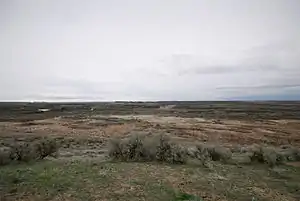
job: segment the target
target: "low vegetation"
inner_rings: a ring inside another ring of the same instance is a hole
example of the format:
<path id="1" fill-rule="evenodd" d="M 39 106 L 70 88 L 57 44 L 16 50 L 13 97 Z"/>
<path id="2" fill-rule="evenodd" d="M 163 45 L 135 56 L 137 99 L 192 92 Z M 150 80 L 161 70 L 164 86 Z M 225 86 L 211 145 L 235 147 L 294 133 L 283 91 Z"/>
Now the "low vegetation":
<path id="1" fill-rule="evenodd" d="M 204 144 L 199 144 L 194 147 L 187 147 L 174 142 L 167 136 L 165 135 L 146 136 L 140 135 L 134 135 L 126 139 L 112 139 L 109 144 L 109 156 L 113 159 L 124 161 L 151 161 L 164 162 L 174 164 L 184 164 L 191 160 L 197 159 L 204 165 L 210 161 L 217 161 L 228 162 L 231 158 L 232 153 L 231 153 L 230 149 L 219 146 L 208 145 Z"/>
<path id="2" fill-rule="evenodd" d="M 22 142 L 16 143 L 8 147 L 2 147 L 0 150 L 0 165 L 6 165 L 15 162 L 26 162 L 44 159 L 45 157 L 50 156 L 56 156 L 59 147 L 55 140 L 53 139 L 44 138 L 31 143 L 29 142 Z"/>
<path id="3" fill-rule="evenodd" d="M 272 147 L 264 146 L 254 145 L 249 147 L 245 150 L 244 151 L 249 157 L 252 163 L 263 163 L 267 164 L 271 167 L 273 167 L 277 165 L 283 164 L 286 162 L 291 162 L 300 161 L 300 149 L 293 147 L 286 147 L 283 149 Z"/>
<path id="4" fill-rule="evenodd" d="M 298 103 L 276 103 L 212 102 L 120 103 L 72 103 L 64 104 L 32 103 L 0 104 L 0 200 L 144 200 L 159 201 L 163 200 L 178 201 L 196 200 L 207 201 L 265 200 L 280 201 L 284 200 L 295 201 L 300 200 L 300 180 L 299 118 Z M 37 112 L 39 108 L 49 108 L 49 112 Z M 115 135 L 119 138 L 108 139 Z"/>
<path id="5" fill-rule="evenodd" d="M 110 158 L 117 159 L 123 161 L 153 161 L 173 163 L 177 164 L 181 164 L 186 163 L 187 153 L 185 148 L 171 141 L 167 136 L 161 135 L 154 136 L 152 137 L 140 135 L 134 135 L 126 139 L 112 139 L 109 144 L 109 150 L 108 150 Z"/>
<path id="6" fill-rule="evenodd" d="M 300 189 L 299 180 L 300 169 L 292 166 L 284 166 L 272 169 L 260 165 L 252 166 L 239 166 L 232 164 L 225 164 L 218 162 L 212 162 L 214 165 L 212 170 L 202 166 L 186 165 L 176 165 L 163 163 L 149 162 L 98 162 L 94 160 L 88 161 L 59 161 L 41 160 L 43 161 L 28 164 L 22 163 L 1 167 L 0 172 L 0 200 L 5 200 L 9 201 L 18 200 L 98 200 L 117 200 L 184 201 L 192 200 L 215 201 L 257 200 L 272 201 L 280 201 L 284 200 L 297 201 L 300 195 L 299 192 Z"/>
<path id="7" fill-rule="evenodd" d="M 185 164 L 190 161 L 195 159 L 201 164 L 205 166 L 212 161 L 220 161 L 223 163 L 236 163 L 234 156 L 240 156 L 249 164 L 261 163 L 269 165 L 271 167 L 282 164 L 288 161 L 300 161 L 300 150 L 293 147 L 282 149 L 276 149 L 273 147 L 267 147 L 256 145 L 247 147 L 240 149 L 231 149 L 215 144 L 211 144 L 199 143 L 194 146 L 186 146 L 173 142 L 170 137 L 163 135 L 146 136 L 144 135 L 133 135 L 130 137 L 125 139 L 115 138 L 110 140 L 108 149 L 108 153 L 111 158 L 115 160 L 140 162 L 142 161 L 147 162 L 151 161 L 164 162 L 174 164 Z"/>

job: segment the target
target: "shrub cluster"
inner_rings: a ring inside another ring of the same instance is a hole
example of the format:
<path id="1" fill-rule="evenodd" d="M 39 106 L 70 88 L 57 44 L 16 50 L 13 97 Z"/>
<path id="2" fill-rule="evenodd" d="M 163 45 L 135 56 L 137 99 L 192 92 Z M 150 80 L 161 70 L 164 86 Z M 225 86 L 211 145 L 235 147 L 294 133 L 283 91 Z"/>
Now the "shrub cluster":
<path id="1" fill-rule="evenodd" d="M 58 150 L 58 146 L 55 140 L 51 139 L 45 139 L 47 138 L 30 143 L 16 143 L 12 145 L 9 147 L 0 148 L 0 165 L 5 165 L 15 161 L 20 162 L 28 162 L 34 160 L 39 160 L 43 159 L 48 156 L 55 156 Z"/>
<path id="2" fill-rule="evenodd" d="M 182 164 L 186 163 L 190 159 L 196 159 L 200 161 L 204 165 L 209 161 L 219 161 L 226 162 L 231 159 L 231 151 L 227 148 L 216 146 L 201 144 L 191 148 L 187 148 L 171 141 L 169 137 L 162 135 L 153 136 L 149 137 L 149 136 L 134 135 L 127 139 L 122 140 L 120 139 L 112 139 L 109 144 L 109 156 L 114 159 L 125 161 L 155 161 L 171 163 Z"/>
<path id="3" fill-rule="evenodd" d="M 300 149 L 290 147 L 278 149 L 271 147 L 267 147 L 256 145 L 231 149 L 213 144 L 198 144 L 195 146 L 189 147 L 185 147 L 179 144 L 172 142 L 169 137 L 162 135 L 152 136 L 138 135 L 134 135 L 126 139 L 111 139 L 109 145 L 109 157 L 123 161 L 155 161 L 181 164 L 185 163 L 191 159 L 195 160 L 205 166 L 210 165 L 209 161 L 219 161 L 226 163 L 236 162 L 239 160 L 236 156 L 241 156 L 248 163 L 263 163 L 268 165 L 271 167 L 284 163 L 286 161 L 300 161 Z"/>
<path id="4" fill-rule="evenodd" d="M 256 145 L 258 146 L 253 146 L 249 151 L 249 156 L 252 162 L 266 163 L 267 164 L 272 167 L 283 163 L 286 161 L 299 161 L 300 159 L 300 152 L 299 150 L 295 148 L 291 148 L 283 149 L 279 150 L 271 147 L 263 147 Z"/>
<path id="5" fill-rule="evenodd" d="M 114 139 L 110 140 L 108 153 L 111 158 L 120 160 L 125 161 L 155 161 L 173 163 L 181 164 L 186 163 L 187 157 L 187 152 L 185 148 L 173 142 L 166 136 L 162 135 L 152 136 L 152 137 L 140 135 L 135 135 L 123 140 L 119 139 Z"/>
<path id="6" fill-rule="evenodd" d="M 195 147 L 197 148 L 196 154 L 196 158 L 197 158 L 204 162 L 211 160 L 214 161 L 218 161 L 227 162 L 231 159 L 232 153 L 230 149 L 216 145 L 203 144 L 199 144 Z"/>

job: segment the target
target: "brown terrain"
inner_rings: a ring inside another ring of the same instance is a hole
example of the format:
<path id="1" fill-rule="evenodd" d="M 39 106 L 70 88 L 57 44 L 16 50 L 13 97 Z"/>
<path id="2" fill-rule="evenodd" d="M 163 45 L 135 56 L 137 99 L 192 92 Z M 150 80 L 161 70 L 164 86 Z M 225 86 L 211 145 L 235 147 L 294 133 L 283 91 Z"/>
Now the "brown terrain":
<path id="1" fill-rule="evenodd" d="M 214 144 L 232 149 L 253 146 L 253 145 L 268 146 L 276 148 L 289 147 L 300 148 L 300 102 L 135 102 L 118 102 L 114 103 L 0 103 L 0 142 L 4 146 L 17 141 L 24 141 L 29 142 L 44 137 L 51 137 L 60 142 L 61 146 L 59 153 L 58 160 L 67 161 L 71 160 L 94 159 L 101 161 L 105 160 L 108 142 L 110 138 L 126 138 L 134 134 L 142 134 L 146 135 L 161 134 L 170 136 L 174 141 L 189 145 L 200 143 Z M 187 193 L 199 195 L 205 200 L 295 200 L 300 199 L 299 186 L 294 183 L 300 180 L 300 175 L 293 175 L 292 182 L 295 188 L 293 192 L 284 193 L 286 190 L 276 189 L 276 185 L 262 184 L 247 184 L 243 192 L 236 192 L 241 196 L 247 195 L 246 198 L 237 199 L 232 195 L 225 194 L 221 196 L 216 194 L 223 187 L 217 187 L 216 193 L 208 187 L 202 187 L 201 193 L 188 183 L 182 185 L 176 177 L 182 177 L 182 170 L 175 171 L 171 174 L 169 168 L 163 165 L 163 171 L 156 172 L 170 185 Z M 214 183 L 220 181 L 226 186 L 230 179 L 222 173 L 211 172 L 207 175 L 201 175 Z M 133 170 L 143 169 L 143 171 L 148 171 L 154 168 L 153 163 L 146 167 L 141 167 L 134 163 L 132 167 L 122 163 L 125 168 L 129 168 L 128 175 L 134 176 Z M 241 171 L 235 167 L 214 164 L 217 170 L 224 171 L 231 175 L 230 168 Z M 142 199 L 135 200 L 163 200 L 143 194 Z M 257 170 L 253 170 L 246 166 L 247 171 L 251 171 L 252 177 L 255 171 L 259 174 L 266 174 Z M 296 161 L 286 162 L 296 168 L 300 164 Z M 196 182 L 197 178 L 191 177 L 187 182 Z M 259 199 L 249 196 L 246 191 L 256 195 Z M 97 198 L 96 194 L 91 200 L 106 200 L 103 198 Z M 8 195 L 5 199 L 16 198 L 16 192 L 12 197 Z M 63 195 L 64 200 L 68 200 L 67 195 Z M 195 169 L 187 170 L 191 167 L 186 170 L 194 172 Z M 277 171 L 291 171 L 279 169 Z M 237 182 L 241 178 L 235 178 Z M 26 196 L 21 199 L 27 200 Z M 236 174 L 231 177 L 238 177 Z M 129 198 L 122 198 L 128 201 Z M 120 177 L 125 177 L 121 173 Z M 48 109 L 43 111 L 39 109 Z M 161 176 L 166 174 L 169 176 Z M 236 188 L 244 188 L 240 186 Z"/>

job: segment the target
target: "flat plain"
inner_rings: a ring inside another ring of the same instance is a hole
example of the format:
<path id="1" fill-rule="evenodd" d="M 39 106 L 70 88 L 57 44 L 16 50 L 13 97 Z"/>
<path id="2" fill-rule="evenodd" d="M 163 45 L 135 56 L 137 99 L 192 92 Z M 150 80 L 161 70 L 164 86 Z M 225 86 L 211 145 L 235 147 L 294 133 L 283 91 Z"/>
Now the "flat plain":
<path id="1" fill-rule="evenodd" d="M 3 150 L 15 143 L 32 143 L 44 138 L 51 138 L 59 144 L 57 157 L 48 157 L 40 161 L 18 162 L 0 166 L 0 200 L 151 200 L 287 200 L 300 200 L 300 102 L 278 102 L 274 101 L 256 102 L 197 102 L 166 101 L 162 102 L 133 102 L 45 103 L 0 103 L 0 142 Z M 110 139 L 117 139 L 124 140 L 134 135 L 141 135 L 145 136 L 164 135 L 169 137 L 173 142 L 188 148 L 203 144 L 230 150 L 230 159 L 226 161 L 211 160 L 204 165 L 191 160 L 183 164 L 176 164 L 153 161 L 121 161 L 112 160 L 108 155 L 109 143 Z M 270 157 L 263 152 L 264 160 L 256 163 L 248 155 L 256 146 L 261 150 L 266 148 L 276 154 L 274 164 L 265 159 Z M 284 159 L 279 161 L 279 156 Z"/>

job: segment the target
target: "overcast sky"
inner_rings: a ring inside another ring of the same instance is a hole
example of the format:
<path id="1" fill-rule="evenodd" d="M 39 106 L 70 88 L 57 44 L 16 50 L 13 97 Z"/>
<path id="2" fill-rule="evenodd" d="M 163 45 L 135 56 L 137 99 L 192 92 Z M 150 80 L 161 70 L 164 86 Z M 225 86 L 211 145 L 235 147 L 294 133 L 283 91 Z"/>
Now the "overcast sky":
<path id="1" fill-rule="evenodd" d="M 282 97 L 300 93 L 300 0 L 108 0 L 0 0 L 0 100 L 148 100 L 228 100 L 238 97 L 278 96 Z"/>

